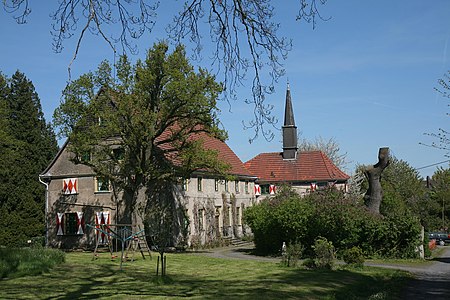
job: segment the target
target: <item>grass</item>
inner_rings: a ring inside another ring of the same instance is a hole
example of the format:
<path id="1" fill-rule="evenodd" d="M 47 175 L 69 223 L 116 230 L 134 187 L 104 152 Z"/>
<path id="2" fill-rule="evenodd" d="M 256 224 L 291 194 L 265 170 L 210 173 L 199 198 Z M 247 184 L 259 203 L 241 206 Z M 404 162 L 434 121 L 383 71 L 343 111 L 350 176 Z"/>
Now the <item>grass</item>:
<path id="1" fill-rule="evenodd" d="M 37 275 L 48 271 L 56 265 L 64 262 L 65 256 L 64 252 L 53 249 L 47 249 L 40 247 L 36 248 L 0 248 L 0 278 L 9 278 L 20 277 L 28 275 Z"/>
<path id="2" fill-rule="evenodd" d="M 152 260 L 139 258 L 133 262 L 124 263 L 122 272 L 119 268 L 119 261 L 112 261 L 107 254 L 101 254 L 98 260 L 92 261 L 92 253 L 67 253 L 66 262 L 41 275 L 7 279 L 0 282 L 0 299 L 45 299 L 49 298 L 66 299 L 176 299 L 188 297 L 194 299 L 361 299 L 396 299 L 400 297 L 401 287 L 409 278 L 408 273 L 394 270 L 371 268 L 354 269 L 346 267 L 336 270 L 307 270 L 300 268 L 286 268 L 275 262 L 266 262 L 212 258 L 196 254 L 167 254 L 167 277 L 163 280 L 155 276 L 156 264 L 156 253 Z"/>

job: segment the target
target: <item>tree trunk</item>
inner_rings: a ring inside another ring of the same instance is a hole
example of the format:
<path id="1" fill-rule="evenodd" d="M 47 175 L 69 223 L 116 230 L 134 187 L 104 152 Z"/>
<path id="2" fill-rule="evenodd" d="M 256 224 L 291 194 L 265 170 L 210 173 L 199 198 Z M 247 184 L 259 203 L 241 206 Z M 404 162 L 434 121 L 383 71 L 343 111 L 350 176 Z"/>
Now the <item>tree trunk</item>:
<path id="1" fill-rule="evenodd" d="M 382 197 L 381 174 L 385 168 L 389 165 L 389 147 L 379 149 L 378 159 L 378 163 L 365 169 L 365 175 L 369 183 L 369 187 L 364 197 L 366 205 L 371 212 L 378 214 L 380 213 L 380 208 Z"/>

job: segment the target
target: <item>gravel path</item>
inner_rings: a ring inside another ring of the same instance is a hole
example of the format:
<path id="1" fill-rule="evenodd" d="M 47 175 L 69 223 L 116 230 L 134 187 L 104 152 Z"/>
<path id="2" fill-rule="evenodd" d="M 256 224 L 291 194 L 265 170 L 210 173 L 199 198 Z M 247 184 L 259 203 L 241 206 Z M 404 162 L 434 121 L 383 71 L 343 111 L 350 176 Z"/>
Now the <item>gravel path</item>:
<path id="1" fill-rule="evenodd" d="M 366 264 L 368 265 L 388 268 L 399 269 L 411 272 L 415 278 L 409 282 L 404 291 L 403 295 L 403 299 L 431 299 L 435 300 L 446 299 L 450 299 L 450 246 L 444 246 L 440 257 L 434 259 L 432 263 L 422 266 L 415 267 L 394 265 L 374 264 Z M 273 262 L 280 262 L 280 258 L 265 257 L 252 255 L 251 252 L 254 248 L 253 244 L 249 243 L 241 246 L 218 248 L 210 250 L 201 254 L 217 258 L 234 259 L 253 260 Z"/>

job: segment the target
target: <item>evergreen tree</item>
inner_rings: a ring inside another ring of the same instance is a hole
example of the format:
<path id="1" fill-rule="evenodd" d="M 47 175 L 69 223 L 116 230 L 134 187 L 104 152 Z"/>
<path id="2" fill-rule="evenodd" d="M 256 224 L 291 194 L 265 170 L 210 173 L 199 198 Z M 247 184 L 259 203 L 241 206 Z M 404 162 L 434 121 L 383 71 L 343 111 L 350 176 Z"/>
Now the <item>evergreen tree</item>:
<path id="1" fill-rule="evenodd" d="M 38 176 L 57 152 L 57 145 L 55 136 L 49 124 L 45 122 L 42 111 L 39 98 L 31 81 L 28 80 L 24 74 L 18 71 L 9 79 L 0 74 L 0 135 L 1 139 L 0 146 L 0 161 L 2 168 L 0 175 L 0 226 L 4 229 L 0 234 L 0 245 L 17 245 L 34 236 L 42 236 L 44 232 L 44 209 L 45 203 L 44 195 L 45 191 L 43 185 L 39 183 Z"/>

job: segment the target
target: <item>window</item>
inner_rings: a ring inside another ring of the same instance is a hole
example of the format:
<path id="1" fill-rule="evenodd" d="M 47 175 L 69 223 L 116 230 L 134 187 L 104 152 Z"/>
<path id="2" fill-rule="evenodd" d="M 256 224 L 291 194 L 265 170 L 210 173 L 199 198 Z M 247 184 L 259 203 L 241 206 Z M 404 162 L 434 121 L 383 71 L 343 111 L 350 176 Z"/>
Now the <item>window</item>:
<path id="1" fill-rule="evenodd" d="M 235 192 L 238 193 L 239 193 L 239 181 L 236 180 L 235 183 Z"/>
<path id="2" fill-rule="evenodd" d="M 65 216 L 65 220 L 64 224 L 65 232 L 66 235 L 72 235 L 77 234 L 78 229 L 77 215 L 76 213 L 66 213 Z"/>
<path id="3" fill-rule="evenodd" d="M 203 221 L 204 215 L 204 209 L 199 209 L 198 212 L 198 227 L 200 231 L 203 231 L 204 229 L 204 225 Z"/>
<path id="4" fill-rule="evenodd" d="M 109 181 L 107 178 L 103 177 L 97 177 L 95 181 L 96 181 L 96 192 L 109 192 L 110 190 L 110 186 Z"/>
<path id="5" fill-rule="evenodd" d="M 244 190 L 245 188 L 245 193 L 248 194 L 249 192 L 249 183 L 247 180 L 245 183 Z"/>
<path id="6" fill-rule="evenodd" d="M 228 180 L 225 180 L 224 184 L 225 186 L 225 192 L 228 192 L 229 191 L 228 186 Z"/>
<path id="7" fill-rule="evenodd" d="M 80 158 L 81 162 L 87 162 L 91 161 L 91 155 L 90 151 L 86 151 L 82 153 Z"/>
<path id="8" fill-rule="evenodd" d="M 197 183 L 198 191 L 202 191 L 203 189 L 203 182 L 202 177 L 198 177 L 197 179 Z"/>
<path id="9" fill-rule="evenodd" d="M 240 207 L 236 207 L 236 217 L 237 225 L 241 225 L 241 220 Z"/>
<path id="10" fill-rule="evenodd" d="M 189 179 L 182 179 L 182 190 L 184 191 L 188 191 L 189 183 Z"/>
<path id="11" fill-rule="evenodd" d="M 119 161 L 124 159 L 125 152 L 124 148 L 116 148 L 112 150 L 114 159 Z"/>
<path id="12" fill-rule="evenodd" d="M 268 184 L 264 185 L 260 185 L 261 190 L 261 194 L 269 194 L 269 191 L 270 189 Z"/>
<path id="13" fill-rule="evenodd" d="M 72 212 L 68 213 L 57 213 L 57 235 L 80 235 L 84 234 L 84 221 L 83 212 Z"/>
<path id="14" fill-rule="evenodd" d="M 215 191 L 218 192 L 219 190 L 219 180 L 217 179 L 215 179 Z"/>

